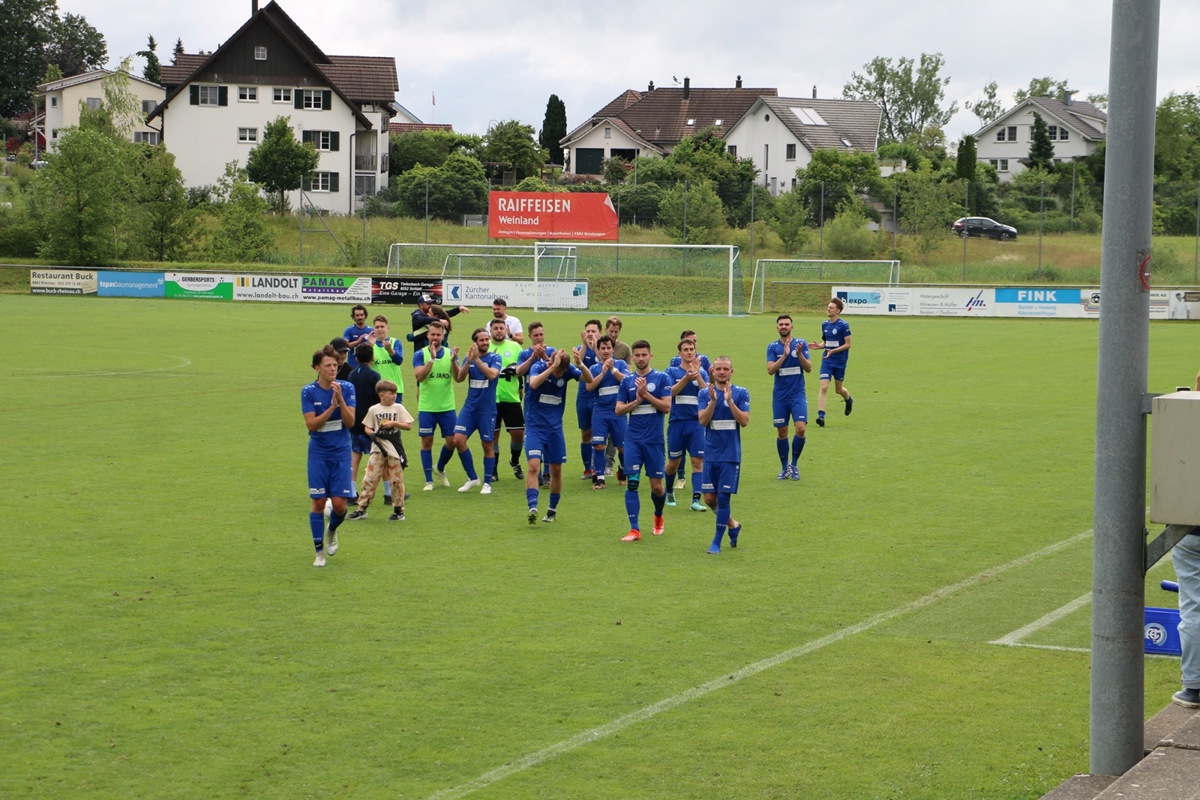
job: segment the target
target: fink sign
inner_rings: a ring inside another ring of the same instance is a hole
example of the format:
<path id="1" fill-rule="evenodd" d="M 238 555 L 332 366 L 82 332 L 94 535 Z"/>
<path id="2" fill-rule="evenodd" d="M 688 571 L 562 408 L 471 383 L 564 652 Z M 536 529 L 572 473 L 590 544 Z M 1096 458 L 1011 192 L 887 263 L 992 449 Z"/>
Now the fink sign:
<path id="1" fill-rule="evenodd" d="M 565 193 L 514 192 L 492 191 L 489 195 L 489 238 L 520 239 L 614 241 L 618 240 L 618 223 L 616 211 L 608 194 L 603 192 Z"/>

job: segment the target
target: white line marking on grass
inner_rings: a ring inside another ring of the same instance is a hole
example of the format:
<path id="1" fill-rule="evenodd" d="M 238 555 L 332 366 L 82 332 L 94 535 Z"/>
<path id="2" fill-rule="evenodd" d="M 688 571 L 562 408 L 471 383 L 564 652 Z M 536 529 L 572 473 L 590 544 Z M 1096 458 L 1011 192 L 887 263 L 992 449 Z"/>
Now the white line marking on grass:
<path id="1" fill-rule="evenodd" d="M 1092 602 L 1092 593 L 1088 592 L 1078 598 L 1047 614 L 1035 621 L 989 643 L 999 645 L 1012 645 L 1021 643 L 1025 638 L 1057 621 Z"/>
<path id="2" fill-rule="evenodd" d="M 491 770 L 470 781 L 435 793 L 428 800 L 456 800 L 499 781 L 590 743 L 610 736 L 640 722 L 775 667 L 878 626 L 910 612 L 922 609 L 953 594 L 980 584 L 1010 570 L 1027 565 L 1043 557 L 1056 553 L 1092 536 L 1092 531 L 1088 530 L 999 566 L 990 568 L 958 582 L 938 589 L 922 597 L 807 643 L 745 666 L 733 672 L 684 691 Z"/>
<path id="3" fill-rule="evenodd" d="M 178 363 L 164 367 L 129 370 L 107 371 L 63 372 L 50 372 L 42 373 L 46 377 L 103 377 L 126 376 L 156 373 L 161 372 L 167 372 L 190 367 L 192 363 L 189 359 L 181 356 L 165 356 L 168 358 L 175 359 Z"/>

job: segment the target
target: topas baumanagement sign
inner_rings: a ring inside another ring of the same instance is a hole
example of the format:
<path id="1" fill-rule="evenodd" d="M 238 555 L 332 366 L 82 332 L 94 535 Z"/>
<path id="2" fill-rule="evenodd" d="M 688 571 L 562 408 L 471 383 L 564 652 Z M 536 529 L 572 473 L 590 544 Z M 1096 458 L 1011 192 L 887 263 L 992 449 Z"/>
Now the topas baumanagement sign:
<path id="1" fill-rule="evenodd" d="M 618 237 L 618 223 L 616 211 L 608 194 L 600 192 L 565 193 L 510 192 L 492 191 L 489 195 L 489 237 L 494 238 L 595 240 L 617 241 Z"/>

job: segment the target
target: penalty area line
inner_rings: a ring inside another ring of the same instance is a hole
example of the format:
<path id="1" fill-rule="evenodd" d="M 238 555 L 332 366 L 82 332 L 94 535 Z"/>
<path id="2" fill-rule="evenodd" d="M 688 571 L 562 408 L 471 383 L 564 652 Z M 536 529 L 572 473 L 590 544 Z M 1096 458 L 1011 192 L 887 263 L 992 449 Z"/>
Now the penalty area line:
<path id="1" fill-rule="evenodd" d="M 765 659 L 747 665 L 735 671 L 691 688 L 488 771 L 470 781 L 434 793 L 428 800 L 457 800 L 515 774 L 519 773 L 590 743 L 607 737 L 686 703 L 735 684 L 760 673 L 874 628 L 903 615 L 922 609 L 956 593 L 976 586 L 1008 571 L 1028 565 L 1046 556 L 1056 553 L 1092 536 L 1093 530 L 1088 530 L 998 566 L 990 568 L 902 605 L 870 617 L 863 621 Z"/>

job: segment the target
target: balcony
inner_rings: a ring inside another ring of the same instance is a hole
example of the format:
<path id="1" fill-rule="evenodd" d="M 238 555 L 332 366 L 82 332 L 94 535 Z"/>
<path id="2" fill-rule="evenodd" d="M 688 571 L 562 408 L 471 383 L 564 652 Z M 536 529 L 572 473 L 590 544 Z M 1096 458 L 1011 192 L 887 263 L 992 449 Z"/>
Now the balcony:
<path id="1" fill-rule="evenodd" d="M 375 153 L 355 153 L 355 171 L 372 172 L 376 171 L 376 159 L 377 157 Z"/>

